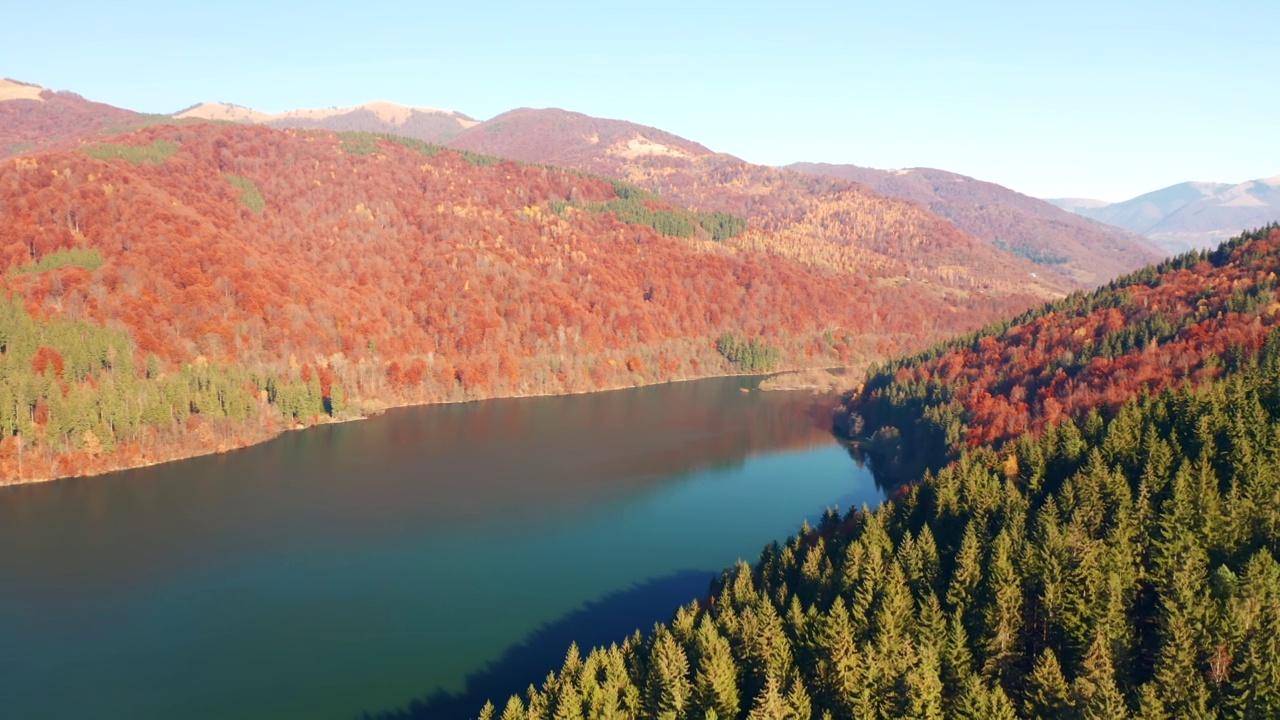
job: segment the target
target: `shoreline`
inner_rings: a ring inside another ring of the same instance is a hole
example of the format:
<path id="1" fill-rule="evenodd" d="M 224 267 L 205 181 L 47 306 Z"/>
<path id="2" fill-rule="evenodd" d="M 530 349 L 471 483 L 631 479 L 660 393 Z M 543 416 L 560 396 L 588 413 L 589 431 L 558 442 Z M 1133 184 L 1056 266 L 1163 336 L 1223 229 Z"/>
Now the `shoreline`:
<path id="1" fill-rule="evenodd" d="M 830 368 L 813 368 L 780 372 L 763 380 L 759 389 L 766 392 L 785 391 L 810 391 L 816 394 L 840 394 L 857 389 L 863 382 L 867 364 L 853 366 Z M 833 370 L 839 370 L 841 374 L 836 374 Z"/>
<path id="2" fill-rule="evenodd" d="M 591 390 L 504 395 L 458 400 L 439 400 L 423 402 L 391 402 L 375 399 L 368 401 L 380 405 L 362 414 L 343 418 L 327 418 L 309 425 L 298 424 L 278 429 L 260 438 L 238 446 L 181 452 L 168 457 L 134 464 L 127 464 L 79 474 L 45 477 L 7 478 L 0 480 L 0 489 L 68 480 L 98 477 L 115 473 L 141 469 L 201 457 L 224 454 L 262 444 L 278 438 L 285 433 L 309 430 L 326 425 L 363 421 L 384 414 L 387 410 L 438 405 L 449 405 L 509 399 L 564 397 L 602 393 L 636 388 L 713 379 L 739 377 L 762 377 L 761 384 L 772 378 L 810 372 L 814 368 L 793 368 L 769 373 L 720 373 L 636 384 L 619 385 Z M 765 388 L 757 387 L 761 391 L 801 391 L 809 388 L 797 387 L 781 387 Z"/>

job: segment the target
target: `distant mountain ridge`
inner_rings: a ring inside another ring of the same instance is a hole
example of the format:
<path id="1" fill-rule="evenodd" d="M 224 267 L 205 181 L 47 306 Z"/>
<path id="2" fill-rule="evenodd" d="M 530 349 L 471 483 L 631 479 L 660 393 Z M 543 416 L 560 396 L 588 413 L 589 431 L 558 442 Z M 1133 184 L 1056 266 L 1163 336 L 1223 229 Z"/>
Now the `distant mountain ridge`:
<path id="1" fill-rule="evenodd" d="M 442 143 L 458 135 L 479 122 L 463 114 L 448 110 L 405 106 L 385 101 L 375 101 L 356 106 L 321 109 L 304 109 L 275 113 L 267 113 L 232 104 L 222 103 L 202 103 L 174 114 L 177 119 L 201 119 L 266 125 L 271 127 L 393 133 L 437 143 Z"/>
<path id="2" fill-rule="evenodd" d="M 353 107 L 268 114 L 228 104 L 198 104 L 172 115 L 148 116 L 103 106 L 133 119 L 133 127 L 161 123 L 197 123 L 208 120 L 257 125 L 284 124 L 340 131 L 355 129 L 423 140 L 455 149 L 561 167 L 618 178 L 661 193 L 670 203 L 703 212 L 729 213 L 746 220 L 746 232 L 732 232 L 725 242 L 739 250 L 761 252 L 794 260 L 821 271 L 853 272 L 896 284 L 918 284 L 920 293 L 944 295 L 954 304 L 984 303 L 984 297 L 1014 295 L 1051 299 L 1071 290 L 1074 284 L 1059 276 L 1036 272 L 1035 264 L 971 237 L 918 205 L 879 195 L 855 183 L 754 165 L 656 128 L 555 109 L 519 108 L 479 124 L 456 112 L 406 107 L 380 102 Z M 100 141 L 103 127 L 94 125 L 61 142 L 62 149 Z M 414 119 L 430 119 L 435 125 L 429 128 Z M 641 212 L 654 212 L 641 201 L 637 201 Z"/>
<path id="3" fill-rule="evenodd" d="M 1159 261 L 1165 253 L 1141 236 L 1074 215 L 1049 203 L 991 183 L 943 170 L 925 168 L 882 170 L 851 165 L 835 165 L 823 163 L 796 163 L 786 167 L 803 172 L 842 178 L 863 184 L 884 195 L 919 202 L 966 232 L 1031 260 L 1084 286 L 1094 286 L 1133 268 Z"/>
<path id="4" fill-rule="evenodd" d="M 849 166 L 799 164 L 780 169 L 755 166 L 664 131 L 619 120 L 607 120 L 561 110 L 525 108 L 483 122 L 446 144 L 451 147 L 586 170 L 621 178 L 654 189 L 679 202 L 704 209 L 731 212 L 754 218 L 762 227 L 805 226 L 811 235 L 824 235 L 831 243 L 861 246 L 880 238 L 867 217 L 881 217 L 882 210 L 865 210 L 857 219 L 835 208 L 854 203 L 895 206 L 903 201 L 918 204 L 959 231 L 983 240 L 998 252 L 1031 261 L 1037 274 L 1054 276 L 1078 287 L 1095 286 L 1125 272 L 1162 259 L 1162 249 L 1138 235 L 1075 216 L 1045 202 L 998 186 L 940 170 L 881 171 Z M 916 262 L 927 263 L 932 259 L 917 254 Z"/>
<path id="5" fill-rule="evenodd" d="M 142 115 L 104 105 L 94 107 L 123 116 L 113 123 L 99 120 L 64 136 L 55 147 L 64 148 L 95 141 L 112 124 L 120 129 L 158 123 L 215 121 L 281 127 L 381 133 L 418 139 L 452 148 L 539 164 L 548 164 L 621 179 L 658 192 L 676 205 L 710 213 L 731 213 L 747 220 L 748 228 L 727 241 L 738 248 L 781 256 L 818 268 L 889 276 L 899 283 L 922 283 L 926 288 L 958 290 L 957 301 L 969 295 L 1030 293 L 1048 299 L 1078 287 L 1093 285 L 1152 260 L 1151 255 L 1119 260 L 1090 247 L 1066 246 L 1062 253 L 1028 249 L 1031 245 L 1016 240 L 1003 244 L 975 237 L 952 218 L 942 218 L 919 202 L 888 196 L 858 182 L 754 165 L 663 130 L 622 120 L 604 119 L 558 109 L 518 108 L 481 123 L 454 111 L 407 107 L 380 101 L 352 107 L 267 113 L 226 103 L 202 103 L 167 116 Z M 1061 255 L 1094 269 L 1068 272 L 1046 272 Z M 32 151 L 19 146 L 10 155 Z M 32 90 L 13 90 L 30 96 Z"/>
<path id="6" fill-rule="evenodd" d="M 1080 287 L 1097 285 L 1116 275 L 1161 259 L 1160 251 L 1140 237 L 1112 230 L 1009 190 L 944 171 L 923 171 L 913 177 L 843 166 L 791 167 L 859 184 L 810 182 L 783 170 L 756 166 L 661 129 L 622 120 L 602 118 L 556 108 L 517 108 L 480 123 L 453 112 L 375 103 L 354 107 L 267 114 L 232 105 L 206 103 L 174 115 L 278 126 L 391 132 L 478 153 L 576 169 L 623 179 L 658 191 L 675 202 L 708 211 L 731 212 L 755 219 L 760 226 L 776 231 L 786 226 L 800 226 L 802 216 L 827 218 L 809 225 L 810 236 L 827 230 L 827 241 L 846 244 L 844 264 L 869 240 L 881 242 L 892 223 L 865 221 L 915 213 L 896 206 L 903 199 L 921 204 L 959 230 L 993 244 L 998 255 L 1010 254 L 1037 264 L 1040 269 Z M 1001 275 L 1000 261 L 932 252 L 914 259 L 914 263 L 991 268 L 993 275 Z M 920 192 L 911 185 L 927 176 L 939 179 L 933 185 L 969 183 L 984 190 L 971 198 L 952 197 L 943 203 L 936 191 Z M 831 250 L 800 249 L 800 237 L 754 242 L 753 247 L 796 256 L 816 253 L 830 255 Z M 944 239 L 956 233 L 936 227 L 936 221 L 914 220 L 896 224 L 895 233 L 927 232 Z M 860 204 L 863 221 L 854 224 L 846 214 L 833 208 Z M 426 129 L 405 121 L 407 117 L 432 117 L 438 125 Z M 892 205 L 893 210 L 871 208 Z"/>
<path id="7" fill-rule="evenodd" d="M 21 153 L 54 149 L 70 143 L 87 134 L 96 134 L 106 129 L 128 125 L 147 117 L 135 112 L 88 100 L 76 94 L 67 92 L 55 92 L 39 86 L 10 79 L 0 79 L 0 159 Z"/>
<path id="8" fill-rule="evenodd" d="M 1241 232 L 1280 220 L 1280 175 L 1236 184 L 1209 182 L 1183 182 L 1118 203 L 1076 198 L 1050 199 L 1050 203 L 1077 214 L 1140 233 L 1171 252 L 1181 252 L 1189 249 L 1211 247 Z"/>
<path id="9" fill-rule="evenodd" d="M 752 164 L 665 131 L 621 120 L 604 119 L 558 109 L 521 108 L 472 127 L 445 146 L 534 163 L 545 163 L 619 178 L 658 192 L 670 202 L 704 211 L 733 213 L 751 221 L 746 232 L 728 241 L 741 249 L 764 252 L 823 268 L 845 272 L 888 273 L 899 280 L 937 288 L 958 285 L 998 294 L 1038 285 L 1037 291 L 1060 292 L 1075 285 L 1058 276 L 1036 277 L 1036 265 L 972 237 L 917 204 L 882 195 L 850 181 Z"/>
<path id="10" fill-rule="evenodd" d="M 715 155 L 713 151 L 700 144 L 659 129 L 622 120 L 600 118 L 556 108 L 519 108 L 502 114 L 468 129 L 466 133 L 448 142 L 450 147 L 540 163 L 550 163 L 623 178 L 635 162 L 683 165 L 692 160 Z"/>

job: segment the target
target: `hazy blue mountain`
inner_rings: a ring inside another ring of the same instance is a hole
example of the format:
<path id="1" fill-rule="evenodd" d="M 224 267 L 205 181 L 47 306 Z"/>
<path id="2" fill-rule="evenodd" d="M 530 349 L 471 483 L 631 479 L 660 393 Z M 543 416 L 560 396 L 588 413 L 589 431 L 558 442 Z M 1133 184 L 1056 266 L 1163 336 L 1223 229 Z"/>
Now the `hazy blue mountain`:
<path id="1" fill-rule="evenodd" d="M 1200 182 L 1185 182 L 1117 203 L 1075 198 L 1053 199 L 1047 201 L 1074 213 L 1143 234 L 1173 254 L 1193 248 L 1214 246 L 1240 232 L 1280 220 L 1280 174 L 1274 177 L 1235 184 Z"/>

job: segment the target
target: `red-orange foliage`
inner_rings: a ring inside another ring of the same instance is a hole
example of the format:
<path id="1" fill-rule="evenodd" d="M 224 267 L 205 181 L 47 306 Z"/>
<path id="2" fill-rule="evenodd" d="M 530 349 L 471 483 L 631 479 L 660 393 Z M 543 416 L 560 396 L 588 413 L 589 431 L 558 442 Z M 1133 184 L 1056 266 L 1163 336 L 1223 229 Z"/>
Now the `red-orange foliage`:
<path id="1" fill-rule="evenodd" d="M 943 387 L 933 394 L 960 408 L 969 446 L 1000 442 L 1068 416 L 1079 418 L 1093 410 L 1112 411 L 1138 394 L 1154 393 L 1181 383 L 1201 384 L 1221 374 L 1223 362 L 1240 362 L 1257 355 L 1269 335 L 1280 323 L 1276 273 L 1280 268 L 1280 230 L 1272 229 L 1198 262 L 1179 261 L 1158 274 L 1149 271 L 1114 289 L 1072 297 L 1020 324 L 982 336 L 972 342 L 955 343 L 934 358 L 899 362 L 889 383 L 872 379 L 860 395 L 849 399 L 851 409 L 884 425 L 899 421 L 884 416 L 882 399 L 902 396 L 935 383 Z"/>
<path id="2" fill-rule="evenodd" d="M 377 140 L 372 154 L 354 154 L 333 134 L 193 123 L 144 129 L 112 141 L 145 146 L 158 138 L 179 144 L 178 153 L 153 165 L 99 160 L 80 152 L 49 153 L 0 162 L 0 268 L 7 292 L 23 296 L 32 315 L 79 318 L 128 328 L 141 366 L 151 352 L 165 365 L 206 360 L 315 381 L 326 398 L 338 382 L 349 401 L 415 402 L 596 389 L 733 371 L 715 349 L 715 338 L 728 331 L 781 347 L 785 365 L 828 365 L 873 357 L 883 349 L 915 348 L 1028 306 L 1043 289 L 1011 283 L 981 287 L 934 273 L 920 283 L 900 274 L 911 252 L 895 250 L 898 266 L 845 267 L 706 241 L 666 237 L 645 226 L 625 224 L 612 215 L 571 208 L 556 214 L 560 199 L 599 204 L 615 197 L 612 183 L 570 172 L 509 162 L 479 168 L 450 151 L 428 157 L 391 141 Z M 96 250 L 102 267 L 11 273 L 34 260 L 71 248 Z M 248 179 L 266 200 L 260 214 L 246 205 L 227 175 Z M 918 227 L 910 242 L 929 240 Z M 156 457 L 149 445 L 138 456 Z"/>
<path id="3" fill-rule="evenodd" d="M 56 378 L 60 380 L 63 378 L 64 368 L 64 359 L 60 353 L 53 348 L 46 346 L 40 346 L 32 360 L 32 369 L 38 375 L 43 375 L 47 369 L 52 368 Z"/>
<path id="4" fill-rule="evenodd" d="M 471 128 L 447 145 L 532 162 L 549 163 L 621 178 L 658 191 L 669 201 L 705 211 L 726 211 L 751 219 L 751 230 L 727 242 L 734 246 L 882 282 L 915 285 L 908 291 L 914 296 L 938 293 L 945 304 L 969 303 L 969 295 L 1033 295 L 1040 299 L 1059 296 L 1076 283 L 1062 278 L 1034 277 L 1039 267 L 1019 259 L 961 231 L 920 204 L 878 194 L 854 182 L 750 164 L 654 128 L 553 109 L 519 109 Z"/>
<path id="5" fill-rule="evenodd" d="M 0 103 L 0 159 L 16 154 L 72 145 L 81 139 L 98 135 L 103 128 L 123 126 L 139 118 L 137 113 L 108 105 L 89 101 L 73 93 L 44 90 L 38 99 L 12 99 Z"/>
<path id="6" fill-rule="evenodd" d="M 1115 276 L 1161 260 L 1165 254 L 1155 245 L 1133 233 L 1097 223 L 1042 201 L 991 183 L 937 169 L 915 168 L 908 171 L 871 169 L 849 165 L 797 163 L 788 168 L 807 173 L 840 178 L 863 184 L 886 196 L 913 201 L 953 223 L 964 232 L 1011 249 L 1030 250 L 1053 261 L 1040 265 L 1040 272 L 1052 272 L 1087 287 L 1093 287 Z"/>

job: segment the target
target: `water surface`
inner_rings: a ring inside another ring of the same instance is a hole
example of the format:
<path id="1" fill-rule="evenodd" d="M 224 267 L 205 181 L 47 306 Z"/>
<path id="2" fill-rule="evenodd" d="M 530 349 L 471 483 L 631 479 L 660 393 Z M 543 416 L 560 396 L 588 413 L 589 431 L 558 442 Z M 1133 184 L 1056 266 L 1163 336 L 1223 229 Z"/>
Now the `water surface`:
<path id="1" fill-rule="evenodd" d="M 876 504 L 883 494 L 823 428 L 827 409 L 804 393 L 740 393 L 759 379 L 727 378 L 570 397 L 518 399 L 394 410 L 371 420 L 300 431 L 243 451 L 93 478 L 0 489 L 0 717 L 348 718 L 364 713 L 446 717 L 478 694 L 517 692 L 558 663 L 570 638 L 601 644 L 668 616 L 675 606 L 705 592 L 710 575 L 818 518 L 825 507 Z"/>

